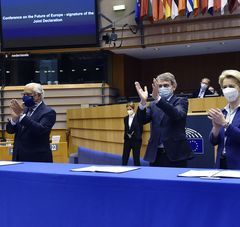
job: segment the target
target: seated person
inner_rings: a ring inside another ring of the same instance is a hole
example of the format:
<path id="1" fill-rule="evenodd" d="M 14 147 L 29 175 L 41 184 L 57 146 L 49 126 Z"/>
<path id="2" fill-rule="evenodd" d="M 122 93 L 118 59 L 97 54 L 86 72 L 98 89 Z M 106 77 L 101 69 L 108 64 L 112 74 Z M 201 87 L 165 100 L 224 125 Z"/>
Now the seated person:
<path id="1" fill-rule="evenodd" d="M 192 97 L 193 98 L 202 98 L 206 96 L 207 95 L 212 95 L 213 93 L 209 90 L 210 80 L 209 78 L 204 78 L 201 80 L 200 87 L 200 88 L 193 92 Z"/>

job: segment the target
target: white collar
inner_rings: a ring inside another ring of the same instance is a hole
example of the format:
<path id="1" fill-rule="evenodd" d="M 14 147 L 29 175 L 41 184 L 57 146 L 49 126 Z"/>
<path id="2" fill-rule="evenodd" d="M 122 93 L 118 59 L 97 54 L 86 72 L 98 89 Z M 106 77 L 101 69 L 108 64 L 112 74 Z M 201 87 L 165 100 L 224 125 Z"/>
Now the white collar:
<path id="1" fill-rule="evenodd" d="M 236 107 L 235 107 L 233 111 L 230 107 L 230 104 L 227 104 L 224 108 L 228 113 L 232 113 L 236 111 L 240 106 L 240 104 Z"/>

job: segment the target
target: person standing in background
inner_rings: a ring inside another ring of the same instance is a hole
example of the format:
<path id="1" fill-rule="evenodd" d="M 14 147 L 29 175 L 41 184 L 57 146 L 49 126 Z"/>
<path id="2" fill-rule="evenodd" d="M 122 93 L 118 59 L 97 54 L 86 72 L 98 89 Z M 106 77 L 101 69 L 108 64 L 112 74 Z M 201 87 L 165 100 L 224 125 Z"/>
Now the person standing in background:
<path id="1" fill-rule="evenodd" d="M 213 108 L 209 110 L 209 117 L 212 121 L 213 126 L 210 135 L 210 141 L 214 146 L 218 144 L 216 163 L 214 167 L 224 169 L 240 169 L 240 72 L 236 70 L 225 70 L 219 77 L 219 83 L 221 87 L 224 96 L 227 101 L 227 105 L 225 106 L 223 110 Z"/>
<path id="2" fill-rule="evenodd" d="M 127 165 L 128 163 L 129 158 L 131 150 L 132 150 L 133 154 L 134 165 L 136 166 L 140 166 L 140 153 L 142 142 L 142 135 L 143 127 L 141 123 L 139 122 L 134 110 L 135 106 L 132 102 L 126 105 L 128 116 L 124 117 L 124 143 L 122 159 L 122 165 Z"/>
<path id="3" fill-rule="evenodd" d="M 53 162 L 52 153 L 50 147 L 50 142 L 49 138 L 51 130 L 56 120 L 56 112 L 45 104 L 43 101 L 44 91 L 41 85 L 37 83 L 28 83 L 24 88 L 22 100 L 23 100 L 23 104 L 18 102 L 16 99 L 12 99 L 10 103 L 11 117 L 9 121 L 6 126 L 6 131 L 10 134 L 15 134 L 14 139 L 13 155 L 12 160 L 15 161 L 42 162 Z"/>
<path id="4" fill-rule="evenodd" d="M 144 159 L 150 163 L 150 166 L 175 167 L 187 167 L 187 160 L 193 157 L 192 151 L 187 141 L 185 129 L 186 125 L 186 120 L 188 109 L 188 101 L 186 97 L 177 97 L 174 93 L 177 86 L 177 83 L 173 74 L 167 72 L 156 76 L 158 77 L 153 79 L 152 90 L 152 96 L 154 100 L 147 106 L 148 91 L 146 86 L 142 89 L 139 82 L 135 82 L 136 89 L 141 101 L 140 101 L 137 113 L 139 120 L 144 124 L 150 123 L 150 137 Z"/>
<path id="5" fill-rule="evenodd" d="M 200 87 L 200 88 L 193 92 L 192 97 L 193 98 L 203 98 L 207 95 L 212 95 L 213 93 L 208 89 L 210 85 L 210 79 L 208 78 L 204 78 L 201 80 Z"/>

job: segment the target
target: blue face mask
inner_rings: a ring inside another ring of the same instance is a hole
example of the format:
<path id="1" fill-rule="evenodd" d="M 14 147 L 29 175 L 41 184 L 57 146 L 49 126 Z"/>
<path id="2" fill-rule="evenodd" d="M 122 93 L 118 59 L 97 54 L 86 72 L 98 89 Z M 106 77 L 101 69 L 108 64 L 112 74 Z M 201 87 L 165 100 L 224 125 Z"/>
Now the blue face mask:
<path id="1" fill-rule="evenodd" d="M 170 87 L 162 87 L 160 88 L 159 89 L 159 95 L 160 97 L 168 99 L 169 98 L 173 95 L 173 92 Z"/>
<path id="2" fill-rule="evenodd" d="M 35 104 L 35 100 L 34 102 L 33 96 L 30 96 L 24 95 L 22 98 L 23 101 L 25 106 L 28 107 L 33 107 Z"/>

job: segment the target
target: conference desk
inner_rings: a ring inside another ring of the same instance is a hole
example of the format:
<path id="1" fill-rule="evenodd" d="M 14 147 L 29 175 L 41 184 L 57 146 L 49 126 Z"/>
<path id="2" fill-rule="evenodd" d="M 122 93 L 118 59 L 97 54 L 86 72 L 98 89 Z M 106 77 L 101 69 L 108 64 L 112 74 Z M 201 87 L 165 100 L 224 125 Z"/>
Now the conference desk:
<path id="1" fill-rule="evenodd" d="M 181 178 L 176 175 L 188 169 L 148 167 L 141 167 L 141 169 L 120 174 L 105 173 L 71 172 L 70 168 L 76 168 L 87 165 L 73 164 L 27 163 L 9 166 L 0 166 L 0 227 L 7 227 L 84 227 L 188 227 L 238 227 L 240 200 L 239 196 L 240 186 L 240 179 L 207 180 L 195 178 Z"/>
<path id="2" fill-rule="evenodd" d="M 60 142 L 58 143 L 52 143 L 51 142 L 50 147 L 52 151 L 53 158 L 53 162 L 62 163 L 68 163 L 68 153 L 67 142 Z M 8 142 L 2 142 L 0 145 L 0 160 L 12 160 L 13 144 Z"/>

